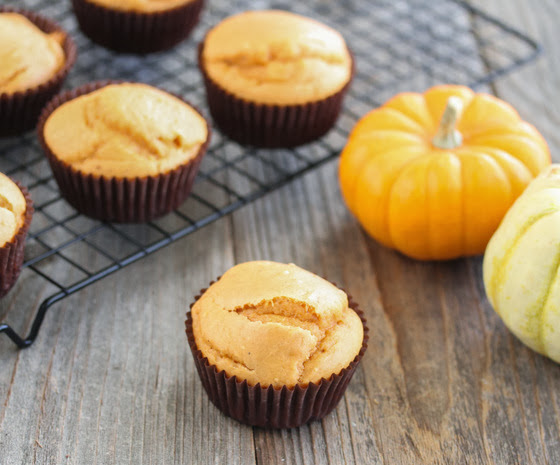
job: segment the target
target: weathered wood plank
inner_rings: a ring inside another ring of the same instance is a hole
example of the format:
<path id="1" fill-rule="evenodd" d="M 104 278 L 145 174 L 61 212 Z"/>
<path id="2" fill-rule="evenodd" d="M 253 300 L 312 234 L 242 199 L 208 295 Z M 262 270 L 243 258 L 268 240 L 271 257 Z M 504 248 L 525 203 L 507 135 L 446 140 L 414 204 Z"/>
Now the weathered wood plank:
<path id="1" fill-rule="evenodd" d="M 0 338 L 0 464 L 186 464 L 257 463 L 320 464 L 553 464 L 560 463 L 560 368 L 530 351 L 512 337 L 487 303 L 482 286 L 479 258 L 439 264 L 414 262 L 379 246 L 365 236 L 344 207 L 337 188 L 336 167 L 333 163 L 156 254 L 60 303 L 50 311 L 35 347 L 18 353 L 5 338 Z M 245 427 L 224 416 L 209 402 L 196 375 L 182 326 L 184 312 L 198 290 L 235 263 L 258 258 L 295 262 L 341 285 L 355 297 L 367 314 L 371 337 L 369 350 L 338 408 L 326 419 L 291 431 L 269 431 Z M 543 41 L 548 52 L 538 63 L 496 83 L 495 89 L 545 134 L 557 160 L 560 141 L 556 128 L 560 120 L 556 76 L 560 75 L 560 63 L 555 51 L 560 6 L 552 0 L 538 2 L 495 0 L 488 2 L 477 1 L 482 7 Z M 16 328 L 29 327 L 28 298 L 16 288 L 2 308 Z M 36 304 L 49 292 L 31 272 L 23 277 L 25 288 L 37 289 Z"/>
<path id="2" fill-rule="evenodd" d="M 495 406 L 493 410 L 497 417 L 507 415 L 507 419 L 524 426 L 524 438 L 504 437 L 499 433 L 503 423 L 496 419 L 486 433 L 493 436 L 496 442 L 501 437 L 503 446 L 495 448 L 494 459 L 499 461 L 507 449 L 518 453 L 519 463 L 560 463 L 560 397 L 557 390 L 560 385 L 560 371 L 558 365 L 532 352 L 504 330 L 501 322 L 492 314 L 488 326 L 497 337 L 492 342 L 500 352 L 508 347 L 503 361 L 510 360 L 504 369 L 501 361 L 496 360 L 490 355 L 494 375 L 513 376 L 511 381 L 516 390 L 507 394 L 515 397 L 518 408 L 515 413 Z M 560 15 L 560 4 L 552 0 L 545 0 L 538 2 L 496 0 L 491 2 L 473 0 L 472 3 L 499 17 L 533 37 L 543 45 L 544 55 L 533 65 L 524 68 L 496 82 L 494 86 L 497 95 L 513 104 L 524 118 L 539 129 L 549 144 L 553 160 L 560 162 L 560 138 L 557 128 L 560 121 L 560 115 L 557 78 L 560 72 L 560 61 L 557 54 L 558 34 L 557 22 Z M 475 270 L 475 282 L 480 283 L 479 270 Z M 499 379 L 492 384 L 499 388 Z M 488 303 L 483 298 L 483 306 L 488 307 Z"/>
<path id="3" fill-rule="evenodd" d="M 154 257 L 131 267 L 129 273 L 121 273 L 68 299 L 49 313 L 40 337 L 32 350 L 17 352 L 6 342 L 2 362 L 10 355 L 18 362 L 9 398 L 3 398 L 1 404 L 5 409 L 0 438 L 0 463 L 109 463 L 186 463 L 223 462 L 225 457 L 232 457 L 230 463 L 251 463 L 254 452 L 251 428 L 244 429 L 215 411 L 200 388 L 188 348 L 182 322 L 189 303 L 202 286 L 232 264 L 227 223 L 210 227 Z M 203 236 L 205 245 L 221 252 L 209 259 L 204 249 L 196 246 Z M 206 404 L 207 413 L 201 421 L 200 406 Z"/>

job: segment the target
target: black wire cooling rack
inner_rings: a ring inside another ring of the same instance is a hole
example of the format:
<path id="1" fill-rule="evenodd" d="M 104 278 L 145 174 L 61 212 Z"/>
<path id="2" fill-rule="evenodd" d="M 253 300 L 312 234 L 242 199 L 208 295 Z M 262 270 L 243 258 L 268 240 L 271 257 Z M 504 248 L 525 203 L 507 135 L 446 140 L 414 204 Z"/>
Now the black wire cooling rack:
<path id="1" fill-rule="evenodd" d="M 0 323 L 0 329 L 20 348 L 29 347 L 35 340 L 48 308 L 58 301 L 214 221 L 338 156 L 352 125 L 361 116 L 399 91 L 421 91 L 434 84 L 451 82 L 475 87 L 486 84 L 535 58 L 540 50 L 538 44 L 510 27 L 463 2 L 455 0 L 331 0 L 285 1 L 261 0 L 207 0 L 203 16 L 192 37 L 171 51 L 142 57 L 115 54 L 93 44 L 80 33 L 68 0 L 11 0 L 5 4 L 34 10 L 59 22 L 75 39 L 79 49 L 77 62 L 66 83 L 66 87 L 75 87 L 94 80 L 121 79 L 145 82 L 184 96 L 207 114 L 203 88 L 196 64 L 196 46 L 207 29 L 228 15 L 248 9 L 273 8 L 286 9 L 321 20 L 342 32 L 356 57 L 357 67 L 354 82 L 347 98 L 344 111 L 335 128 L 323 139 L 300 148 L 289 150 L 257 150 L 241 147 L 214 131 L 212 144 L 203 162 L 191 196 L 178 210 L 158 220 L 143 225 L 122 225 L 103 223 L 80 215 L 61 198 L 34 132 L 15 138 L 0 140 L 0 170 L 27 185 L 34 200 L 36 210 L 27 243 L 24 267 L 40 276 L 54 288 L 53 293 L 40 304 L 27 337 L 21 337 L 9 325 Z M 37 305 L 31 292 L 25 289 L 19 293 L 28 297 L 27 306 Z M 6 299 L 0 303 L 0 315 L 5 312 Z M 25 279 L 15 285 L 25 286 Z M 17 309 L 32 312 L 34 308 Z"/>

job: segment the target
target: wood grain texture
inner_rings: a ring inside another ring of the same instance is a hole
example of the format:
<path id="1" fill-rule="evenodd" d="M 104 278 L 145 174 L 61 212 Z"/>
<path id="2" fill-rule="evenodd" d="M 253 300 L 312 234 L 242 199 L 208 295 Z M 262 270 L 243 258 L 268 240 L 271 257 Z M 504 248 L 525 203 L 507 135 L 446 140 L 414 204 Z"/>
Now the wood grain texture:
<path id="1" fill-rule="evenodd" d="M 336 163 L 331 163 L 257 202 L 61 302 L 50 311 L 35 345 L 30 350 L 16 351 L 6 337 L 0 337 L 0 465 L 39 464 L 390 464 L 549 464 L 560 464 L 560 367 L 524 347 L 506 329 L 487 303 L 482 284 L 480 258 L 421 264 L 382 247 L 366 237 L 343 205 L 336 181 Z M 183 316 L 197 292 L 235 263 L 255 258 L 294 262 L 339 284 L 351 293 L 367 313 L 371 344 L 341 403 L 326 419 L 289 431 L 269 431 L 243 426 L 222 415 L 208 400 L 197 377 L 184 334 Z M 557 48 L 560 5 L 554 0 L 531 2 L 527 0 L 475 0 L 480 6 L 543 42 L 547 53 L 539 62 L 497 82 L 493 90 L 517 107 L 524 118 L 534 123 L 549 141 L 555 159 L 560 161 L 560 137 L 555 129 L 560 120 L 560 62 Z M 0 315 L 18 328 L 29 328 L 32 315 L 26 314 L 30 297 L 21 291 L 32 287 L 35 306 L 53 291 L 32 273 L 24 273 L 20 283 L 2 304 Z"/>

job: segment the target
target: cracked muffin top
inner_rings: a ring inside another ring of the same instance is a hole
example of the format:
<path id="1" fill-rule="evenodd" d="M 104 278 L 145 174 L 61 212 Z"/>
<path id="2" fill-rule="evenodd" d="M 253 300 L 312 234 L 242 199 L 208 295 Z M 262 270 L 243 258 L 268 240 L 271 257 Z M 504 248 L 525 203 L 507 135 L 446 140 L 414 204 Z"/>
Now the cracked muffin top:
<path id="1" fill-rule="evenodd" d="M 0 247 L 3 247 L 6 243 L 11 241 L 23 225 L 25 221 L 26 205 L 26 201 L 24 196 L 19 187 L 7 176 L 0 172 Z"/>
<path id="2" fill-rule="evenodd" d="M 255 261 L 240 264 L 230 269 L 199 298 L 192 307 L 193 333 L 197 347 L 208 360 L 230 376 L 234 375 L 252 385 L 259 383 L 264 387 L 270 385 L 277 387 L 317 382 L 339 372 L 350 364 L 362 347 L 363 327 L 360 318 L 348 305 L 347 295 L 329 282 L 293 264 L 285 264 L 267 261 Z"/>
<path id="3" fill-rule="evenodd" d="M 131 178 L 150 176 L 165 173 L 186 163 L 196 156 L 208 137 L 208 128 L 205 120 L 197 111 L 178 98 L 148 85 L 135 83 L 109 85 L 66 102 L 54 110 L 45 122 L 43 133 L 46 144 L 57 158 L 83 173 L 108 177 Z"/>
<path id="4" fill-rule="evenodd" d="M 0 14 L 0 93 L 10 94 L 36 87 L 48 81 L 62 68 L 65 62 L 65 57 L 62 45 L 65 38 L 64 34 L 60 32 L 46 34 L 23 15 L 17 13 L 5 12 Z"/>
<path id="5" fill-rule="evenodd" d="M 156 12 L 167 10 L 189 3 L 194 0 L 88 0 L 92 3 L 116 10 L 141 12 L 145 13 Z"/>
<path id="6" fill-rule="evenodd" d="M 210 30 L 205 38 L 202 53 L 202 66 L 212 81 L 239 98 L 265 104 L 300 104 L 320 100 L 338 92 L 350 81 L 352 69 L 352 60 L 344 39 L 338 32 L 314 20 L 288 12 L 276 10 L 246 12 L 229 17 Z"/>

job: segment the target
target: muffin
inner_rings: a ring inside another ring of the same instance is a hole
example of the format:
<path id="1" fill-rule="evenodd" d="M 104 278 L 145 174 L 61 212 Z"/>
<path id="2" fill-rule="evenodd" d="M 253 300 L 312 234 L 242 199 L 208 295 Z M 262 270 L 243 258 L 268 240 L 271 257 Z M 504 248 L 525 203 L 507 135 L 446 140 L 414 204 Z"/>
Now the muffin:
<path id="1" fill-rule="evenodd" d="M 200 113 L 183 100 L 154 87 L 138 83 L 99 82 L 87 85 L 55 97 L 47 106 L 41 116 L 38 129 L 39 138 L 63 197 L 80 212 L 96 219 L 118 222 L 145 222 L 160 216 L 178 207 L 190 193 L 198 168 L 209 142 L 210 129 Z"/>
<path id="2" fill-rule="evenodd" d="M 187 316 L 186 329 L 189 342 L 201 380 L 212 402 L 226 414 L 244 423 L 258 426 L 281 428 L 298 426 L 312 419 L 322 418 L 336 406 L 367 346 L 367 330 L 363 314 L 344 292 L 329 282 L 293 264 L 285 264 L 266 261 L 255 261 L 236 265 L 197 297 Z"/>
<path id="3" fill-rule="evenodd" d="M 70 37 L 55 23 L 37 14 L 26 11 L 0 7 L 0 80 L 0 135 L 14 135 L 33 128 L 43 107 L 59 90 L 76 57 L 76 48 Z"/>
<path id="4" fill-rule="evenodd" d="M 143 54 L 165 50 L 170 48 L 187 38 L 199 19 L 200 14 L 204 4 L 204 0 L 72 0 L 73 8 L 81 30 L 93 41 L 107 48 L 120 52 Z"/>
<path id="5" fill-rule="evenodd" d="M 314 20 L 288 12 L 276 10 L 246 12 L 229 17 L 209 31 L 199 49 L 199 66 L 203 75 L 211 114 L 218 127 L 229 137 L 243 144 L 264 147 L 289 147 L 307 143 L 324 135 L 335 123 L 340 111 L 343 98 L 353 76 L 353 58 L 342 36 L 336 31 Z"/>
<path id="6" fill-rule="evenodd" d="M 4 296 L 12 287 L 18 278 L 23 264 L 25 239 L 30 225 L 33 212 L 32 203 L 28 191 L 5 175 L 0 172 L 0 297 Z"/>

